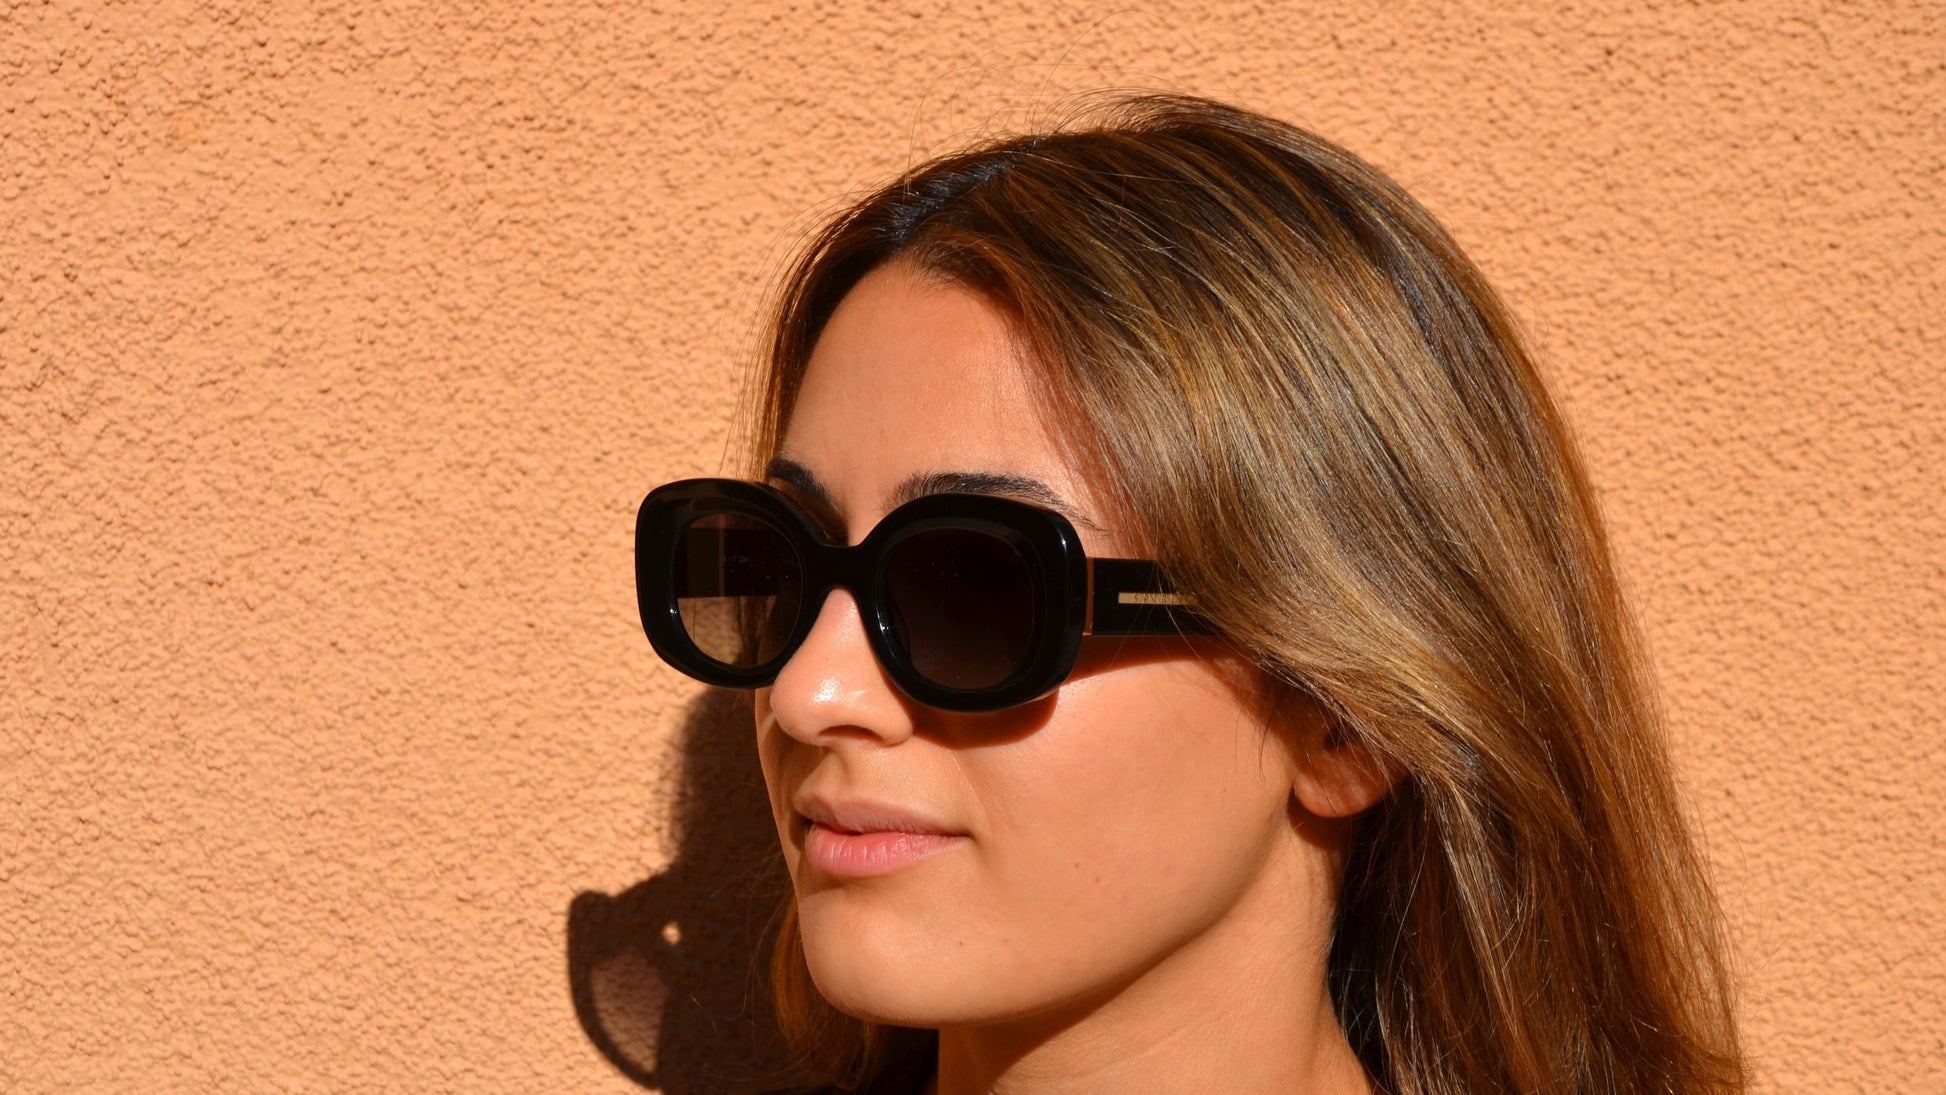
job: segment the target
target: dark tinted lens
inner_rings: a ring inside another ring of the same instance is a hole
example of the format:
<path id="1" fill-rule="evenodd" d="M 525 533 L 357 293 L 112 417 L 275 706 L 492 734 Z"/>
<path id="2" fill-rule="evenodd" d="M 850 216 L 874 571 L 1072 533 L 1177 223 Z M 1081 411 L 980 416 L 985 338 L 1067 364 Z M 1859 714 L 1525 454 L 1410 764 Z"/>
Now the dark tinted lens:
<path id="1" fill-rule="evenodd" d="M 710 514 L 697 519 L 682 531 L 675 559 L 674 587 L 679 615 L 688 637 L 703 654 L 723 664 L 745 668 L 764 664 L 775 656 L 795 625 L 803 596 L 803 567 L 788 537 L 761 519 L 743 514 Z"/>
<path id="2" fill-rule="evenodd" d="M 995 687 L 1020 670 L 1031 645 L 1035 621 L 1034 588 L 1029 566 L 1018 547 L 997 535 L 961 528 L 920 532 L 896 543 L 887 559 L 885 602 L 893 639 L 914 669 L 924 678 L 947 687 L 970 690 Z"/>

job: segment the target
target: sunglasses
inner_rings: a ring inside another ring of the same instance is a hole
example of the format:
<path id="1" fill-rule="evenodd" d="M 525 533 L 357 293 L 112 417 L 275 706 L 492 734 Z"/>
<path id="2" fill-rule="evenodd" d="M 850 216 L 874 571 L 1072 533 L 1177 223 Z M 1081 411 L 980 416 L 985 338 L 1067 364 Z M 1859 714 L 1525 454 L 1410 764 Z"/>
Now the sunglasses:
<path id="1" fill-rule="evenodd" d="M 690 479 L 659 486 L 642 502 L 636 528 L 636 583 L 641 620 L 654 649 L 669 664 L 699 681 L 730 688 L 767 687 L 803 642 L 831 589 L 845 587 L 856 600 L 868 643 L 888 678 L 910 698 L 929 707 L 962 712 L 996 711 L 1038 699 L 1060 685 L 1072 671 L 1083 636 L 1206 635 L 1214 630 L 1168 584 L 1159 566 L 1150 561 L 1086 557 L 1072 523 L 1056 512 L 1008 498 L 964 493 L 930 494 L 895 508 L 855 547 L 834 542 L 805 510 L 784 493 L 765 485 L 729 479 Z"/>

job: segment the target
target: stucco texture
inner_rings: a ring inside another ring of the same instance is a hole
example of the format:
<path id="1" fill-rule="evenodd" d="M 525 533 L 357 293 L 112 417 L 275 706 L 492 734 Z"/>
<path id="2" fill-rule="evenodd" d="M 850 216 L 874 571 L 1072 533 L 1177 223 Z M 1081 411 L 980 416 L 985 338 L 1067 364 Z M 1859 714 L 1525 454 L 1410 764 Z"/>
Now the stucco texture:
<path id="1" fill-rule="evenodd" d="M 1309 125 L 1385 167 L 1448 222 L 1529 326 L 1589 456 L 1665 684 L 1680 772 L 1735 930 L 1746 1033 L 1766 1092 L 1946 1092 L 1946 701 L 1946 292 L 1946 11 L 1937 3 L 1304 4 L 893 2 L 99 3 L 0 3 L 0 1087 L 8 1091 L 542 1091 L 711 1090 L 767 1050 L 718 1011 L 748 994 L 736 957 L 761 925 L 763 823 L 735 710 L 657 663 L 635 621 L 630 558 L 634 506 L 656 481 L 721 471 L 760 294 L 803 227 L 840 196 L 961 139 L 1052 117 L 1067 94 L 1126 84 L 1217 94 Z"/>

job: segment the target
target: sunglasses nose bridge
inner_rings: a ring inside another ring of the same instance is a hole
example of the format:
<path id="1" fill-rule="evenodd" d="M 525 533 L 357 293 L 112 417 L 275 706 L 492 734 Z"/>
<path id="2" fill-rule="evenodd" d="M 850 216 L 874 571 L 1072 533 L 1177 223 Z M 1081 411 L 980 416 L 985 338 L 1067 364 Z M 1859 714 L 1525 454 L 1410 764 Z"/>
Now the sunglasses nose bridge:
<path id="1" fill-rule="evenodd" d="M 841 546 L 826 544 L 808 544 L 806 548 L 810 597 L 805 604 L 815 619 L 823 611 L 831 593 L 841 589 L 847 592 L 856 606 L 859 617 L 869 630 L 873 624 L 875 597 L 874 571 L 878 552 L 868 545 Z"/>

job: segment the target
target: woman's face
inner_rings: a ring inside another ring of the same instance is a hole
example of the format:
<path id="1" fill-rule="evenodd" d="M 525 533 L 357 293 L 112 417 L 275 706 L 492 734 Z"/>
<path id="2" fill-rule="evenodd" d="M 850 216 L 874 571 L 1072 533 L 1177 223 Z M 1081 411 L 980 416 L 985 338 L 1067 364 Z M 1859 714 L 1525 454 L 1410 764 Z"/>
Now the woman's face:
<path id="1" fill-rule="evenodd" d="M 809 636 L 756 704 L 758 740 L 770 800 L 796 891 L 805 956 L 820 991 L 846 1013 L 901 1025 L 942 1027 L 996 1023 L 1092 1006 L 1200 947 L 1248 946 L 1258 931 L 1293 932 L 1302 907 L 1329 921 L 1329 888 L 1291 815 L 1293 753 L 1283 733 L 1268 729 L 1252 674 L 1215 639 L 1087 639 L 1075 674 L 1050 697 L 1005 712 L 971 715 L 919 707 L 892 686 L 870 652 L 852 596 L 840 589 L 830 594 Z M 833 537 L 854 543 L 915 490 L 982 488 L 1069 512 L 1091 556 L 1133 554 L 1127 530 L 1115 527 L 1098 486 L 1069 463 L 1031 394 L 1037 376 L 1001 314 L 975 293 L 895 262 L 867 276 L 844 300 L 818 341 L 778 455 L 790 474 L 773 479 L 824 519 Z"/>

